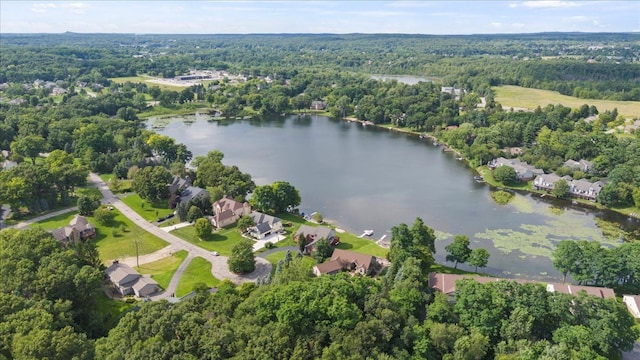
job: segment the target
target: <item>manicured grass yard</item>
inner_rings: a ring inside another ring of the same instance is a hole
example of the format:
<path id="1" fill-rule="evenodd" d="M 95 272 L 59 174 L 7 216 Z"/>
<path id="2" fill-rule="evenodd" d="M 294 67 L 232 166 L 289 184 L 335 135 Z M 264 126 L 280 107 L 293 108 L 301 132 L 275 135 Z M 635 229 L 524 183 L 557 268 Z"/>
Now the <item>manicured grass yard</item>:
<path id="1" fill-rule="evenodd" d="M 282 252 L 277 252 L 268 255 L 264 258 L 272 264 L 275 265 L 286 256 L 286 251 L 280 251 Z M 312 258 L 308 256 L 304 256 L 303 258 L 303 262 L 310 268 L 311 268 L 317 264 L 315 260 Z M 292 255 L 295 259 L 296 254 L 292 254 Z M 273 269 L 275 270 L 275 266 Z"/>
<path id="2" fill-rule="evenodd" d="M 136 270 L 142 274 L 148 274 L 164 289 L 166 289 L 176 270 L 187 256 L 189 253 L 185 250 L 181 250 L 169 257 L 155 261 L 150 263 L 144 264 L 139 267 L 135 267 Z"/>
<path id="3" fill-rule="evenodd" d="M 99 177 L 106 183 L 108 183 L 112 179 L 114 178 L 114 174 L 113 173 L 109 173 L 107 174 L 100 174 Z"/>
<path id="4" fill-rule="evenodd" d="M 636 117 L 640 112 L 640 102 L 636 101 L 622 101 L 583 99 L 570 96 L 566 96 L 554 91 L 527 88 L 508 85 L 510 86 L 503 86 L 493 87 L 495 94 L 495 101 L 501 104 L 505 107 L 516 107 L 534 109 L 539 105 L 543 108 L 549 104 L 561 104 L 568 107 L 577 108 L 584 104 L 595 105 L 600 113 L 617 107 L 619 113 L 626 117 Z"/>
<path id="5" fill-rule="evenodd" d="M 101 259 L 106 262 L 110 260 L 136 255 L 136 249 L 134 240 L 138 240 L 138 246 L 139 254 L 142 255 L 154 252 L 168 245 L 165 241 L 145 231 L 141 228 L 134 224 L 117 210 L 113 210 L 116 214 L 113 223 L 107 226 L 97 224 L 91 215 L 87 217 L 88 221 L 96 227 L 97 231 L 97 236 L 93 239 L 96 243 Z M 39 226 L 47 230 L 51 230 L 68 224 L 71 219 L 78 213 L 76 212 L 69 213 L 57 216 L 32 225 L 33 226 Z"/>
<path id="6" fill-rule="evenodd" d="M 120 199 L 142 217 L 146 220 L 151 221 L 156 221 L 158 217 L 164 217 L 174 211 L 169 209 L 166 201 L 153 203 L 148 201 L 143 201 L 138 194 L 132 194 Z"/>
<path id="7" fill-rule="evenodd" d="M 478 172 L 484 179 L 488 184 L 497 187 L 501 187 L 521 190 L 525 190 L 532 191 L 532 181 L 526 182 L 518 182 L 514 184 L 506 185 L 498 181 L 493 178 L 492 171 L 486 166 L 481 166 L 476 169 Z"/>
<path id="8" fill-rule="evenodd" d="M 338 233 L 336 234 L 340 239 L 340 243 L 337 248 L 371 255 L 379 257 L 386 257 L 388 250 L 377 245 L 373 239 L 360 238 L 352 234 L 348 233 Z"/>
<path id="9" fill-rule="evenodd" d="M 194 287 L 197 283 L 203 283 L 208 287 L 215 287 L 221 282 L 211 274 L 211 263 L 200 257 L 196 257 L 191 262 L 183 274 L 178 285 L 175 296 L 180 297 L 185 295 L 192 291 Z"/>
<path id="10" fill-rule="evenodd" d="M 193 226 L 188 226 L 175 230 L 171 231 L 171 233 L 193 244 L 210 251 L 216 251 L 225 256 L 229 256 L 231 253 L 231 248 L 243 239 L 244 239 L 240 234 L 235 226 L 227 228 L 225 228 L 218 232 L 214 232 L 209 238 L 200 240 L 195 233 L 195 230 Z"/>

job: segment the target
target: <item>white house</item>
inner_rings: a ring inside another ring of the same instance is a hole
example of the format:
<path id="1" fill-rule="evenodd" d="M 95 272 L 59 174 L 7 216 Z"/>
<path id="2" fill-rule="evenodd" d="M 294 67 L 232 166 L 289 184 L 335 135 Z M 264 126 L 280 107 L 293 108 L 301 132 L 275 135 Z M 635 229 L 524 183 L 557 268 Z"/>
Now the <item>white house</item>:
<path id="1" fill-rule="evenodd" d="M 259 240 L 261 240 L 270 235 L 280 232 L 283 228 L 282 220 L 279 218 L 265 214 L 255 211 L 249 214 L 255 225 L 247 230 L 251 236 Z"/>
<path id="2" fill-rule="evenodd" d="M 628 309 L 634 317 L 640 319 L 640 295 L 623 295 L 623 301 L 627 307 Z"/>

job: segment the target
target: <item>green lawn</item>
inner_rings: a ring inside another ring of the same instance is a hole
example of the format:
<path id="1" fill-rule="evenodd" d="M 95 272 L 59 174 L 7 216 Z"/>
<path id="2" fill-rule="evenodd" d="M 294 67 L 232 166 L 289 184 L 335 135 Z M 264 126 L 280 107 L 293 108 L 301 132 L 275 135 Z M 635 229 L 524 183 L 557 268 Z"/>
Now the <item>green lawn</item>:
<path id="1" fill-rule="evenodd" d="M 282 252 L 277 252 L 268 255 L 264 258 L 272 264 L 275 265 L 286 256 L 286 251 L 280 251 Z M 303 262 L 311 268 L 317 264 L 316 261 L 312 258 L 308 256 L 304 256 L 303 258 Z M 297 255 L 295 254 L 291 254 L 295 257 Z M 275 270 L 275 266 L 273 269 Z"/>
<path id="2" fill-rule="evenodd" d="M 159 217 L 164 217 L 174 211 L 169 209 L 166 201 L 157 202 L 153 203 L 148 201 L 143 201 L 138 194 L 133 194 L 120 199 L 131 208 L 143 218 L 146 220 L 153 222 Z"/>
<path id="3" fill-rule="evenodd" d="M 150 263 L 144 264 L 139 267 L 135 267 L 136 270 L 142 274 L 148 274 L 164 289 L 166 289 L 175 272 L 185 258 L 187 257 L 188 253 L 186 250 L 181 250 L 171 256 Z"/>
<path id="4" fill-rule="evenodd" d="M 113 210 L 116 214 L 113 223 L 107 226 L 97 224 L 91 215 L 87 217 L 90 223 L 96 226 L 97 234 L 95 240 L 101 259 L 105 261 L 136 255 L 136 248 L 134 240 L 138 240 L 138 246 L 139 254 L 142 255 L 154 252 L 168 245 L 165 241 L 145 231 L 136 225 L 118 211 Z M 51 230 L 68 224 L 71 219 L 78 213 L 76 212 L 70 212 L 33 224 L 34 227 L 41 227 L 47 230 Z"/>
<path id="5" fill-rule="evenodd" d="M 443 273 L 448 274 L 452 274 L 473 275 L 482 275 L 481 273 L 475 274 L 477 273 L 462 270 L 447 266 L 439 264 L 435 264 L 431 266 L 430 271 L 431 272 Z M 477 270 L 482 271 L 482 267 Z"/>
<path id="6" fill-rule="evenodd" d="M 98 199 L 102 199 L 103 197 L 102 193 L 96 188 L 91 186 L 87 186 L 85 187 L 75 188 L 76 197 L 83 196 L 88 196 L 93 197 Z M 76 198 L 72 200 L 74 204 L 77 203 Z"/>
<path id="7" fill-rule="evenodd" d="M 503 105 L 503 107 L 517 107 L 521 108 L 534 109 L 538 106 L 544 107 L 549 104 L 561 104 L 568 107 L 577 108 L 584 104 L 595 105 L 600 113 L 617 107 L 619 114 L 628 117 L 636 117 L 640 112 L 640 102 L 636 101 L 620 101 L 604 100 L 582 99 L 570 96 L 566 96 L 554 91 L 527 88 L 509 85 L 505 86 L 492 87 L 495 93 L 495 101 Z"/>
<path id="8" fill-rule="evenodd" d="M 337 248 L 371 255 L 379 257 L 386 257 L 388 250 L 377 245 L 373 239 L 360 238 L 352 234 L 348 233 L 338 233 L 336 234 L 340 239 L 340 243 Z"/>
<path id="9" fill-rule="evenodd" d="M 504 183 L 499 182 L 493 178 L 492 172 L 486 165 L 476 168 L 476 170 L 484 179 L 489 185 L 496 187 L 500 187 L 513 189 L 522 190 L 532 191 L 531 181 L 527 182 L 519 182 L 514 184 L 506 185 L 502 184 Z"/>
<path id="10" fill-rule="evenodd" d="M 99 312 L 105 315 L 103 322 L 105 322 L 107 326 L 106 327 L 110 329 L 116 326 L 120 318 L 126 311 L 130 309 L 136 305 L 135 303 L 130 303 L 123 301 L 119 300 L 115 300 L 108 297 L 103 292 L 99 292 L 101 293 L 96 297 L 97 309 Z"/>
<path id="11" fill-rule="evenodd" d="M 203 283 L 210 287 L 215 287 L 221 282 L 211 274 L 211 263 L 200 257 L 196 257 L 191 261 L 181 278 L 176 291 L 176 297 L 180 297 L 185 295 L 192 291 L 194 287 L 197 283 Z"/>
<path id="12" fill-rule="evenodd" d="M 110 173 L 106 174 L 100 174 L 99 177 L 106 183 L 107 183 L 113 179 L 115 175 L 113 173 Z"/>
<path id="13" fill-rule="evenodd" d="M 231 253 L 231 248 L 243 239 L 235 226 L 227 228 L 225 228 L 218 232 L 214 232 L 209 238 L 202 240 L 199 239 L 195 233 L 195 230 L 193 226 L 189 226 L 171 231 L 171 233 L 189 242 L 209 251 L 216 251 L 225 256 L 229 256 Z"/>

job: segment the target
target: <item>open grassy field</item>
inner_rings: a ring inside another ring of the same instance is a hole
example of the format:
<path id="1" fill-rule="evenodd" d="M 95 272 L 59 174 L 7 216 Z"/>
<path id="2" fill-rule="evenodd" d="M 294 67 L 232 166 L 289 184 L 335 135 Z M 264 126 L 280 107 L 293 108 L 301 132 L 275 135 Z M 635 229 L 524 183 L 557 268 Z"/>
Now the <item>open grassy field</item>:
<path id="1" fill-rule="evenodd" d="M 110 80 L 119 84 L 123 84 L 127 82 L 136 83 L 145 83 L 148 87 L 154 86 L 158 86 L 160 89 L 165 90 L 182 91 L 186 86 L 181 86 L 165 84 L 156 83 L 152 81 L 154 78 L 149 76 L 141 75 L 139 76 L 110 78 Z"/>
<path id="2" fill-rule="evenodd" d="M 136 270 L 142 274 L 146 274 L 151 275 L 151 278 L 158 282 L 159 286 L 166 289 L 175 272 L 185 258 L 187 257 L 188 253 L 186 250 L 181 250 L 171 256 L 150 263 L 144 264 L 139 267 L 135 267 Z"/>
<path id="3" fill-rule="evenodd" d="M 117 210 L 113 210 L 116 214 L 113 223 L 107 226 L 97 224 L 92 216 L 87 217 L 88 221 L 96 227 L 97 235 L 94 240 L 96 243 L 101 259 L 106 262 L 110 260 L 136 255 L 136 249 L 134 240 L 138 240 L 138 247 L 140 255 L 151 253 L 156 251 L 168 245 L 165 241 L 145 231 L 141 228 L 134 224 Z M 41 227 L 46 230 L 51 230 L 66 225 L 78 212 L 70 212 L 33 224 L 32 227 Z"/>
<path id="4" fill-rule="evenodd" d="M 503 107 L 510 107 L 534 109 L 538 106 L 544 107 L 549 104 L 561 104 L 568 107 L 577 108 L 584 104 L 595 105 L 600 112 L 617 108 L 619 113 L 626 117 L 636 117 L 640 116 L 640 102 L 584 99 L 563 95 L 554 91 L 535 89 L 508 85 L 510 86 L 503 86 L 493 87 L 495 94 L 495 101 L 503 105 Z"/>
<path id="5" fill-rule="evenodd" d="M 225 256 L 229 256 L 231 253 L 231 248 L 243 239 L 235 226 L 231 227 L 225 228 L 218 232 L 214 232 L 210 237 L 200 240 L 195 233 L 195 230 L 193 226 L 188 226 L 175 230 L 171 231 L 171 233 L 191 243 L 209 251 L 216 251 Z"/>
<path id="6" fill-rule="evenodd" d="M 216 287 L 220 282 L 220 280 L 214 277 L 211 273 L 211 263 L 200 257 L 196 257 L 191 262 L 183 274 L 178 285 L 175 296 L 180 297 L 185 295 L 192 291 L 194 287 L 197 283 L 203 283 L 208 287 Z"/>
<path id="7" fill-rule="evenodd" d="M 131 208 L 138 214 L 146 220 L 154 222 L 159 217 L 164 217 L 174 211 L 169 209 L 166 201 L 156 202 L 143 201 L 138 194 L 132 194 L 120 199 Z"/>

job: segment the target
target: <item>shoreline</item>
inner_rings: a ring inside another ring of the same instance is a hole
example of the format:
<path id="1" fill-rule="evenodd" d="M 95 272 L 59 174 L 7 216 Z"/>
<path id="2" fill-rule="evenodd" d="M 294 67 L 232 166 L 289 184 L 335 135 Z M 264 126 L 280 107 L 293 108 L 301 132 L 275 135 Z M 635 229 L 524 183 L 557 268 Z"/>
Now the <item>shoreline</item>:
<path id="1" fill-rule="evenodd" d="M 462 156 L 458 150 L 443 142 L 432 133 L 412 131 L 412 130 L 380 125 L 370 122 L 366 122 L 353 117 L 345 117 L 341 120 L 351 122 L 357 122 L 365 126 L 375 126 L 375 127 L 388 130 L 412 135 L 423 136 L 430 140 L 436 141 L 443 146 L 443 152 L 451 152 L 455 154 L 457 158 L 461 158 Z M 639 217 L 634 217 L 631 212 L 627 213 L 622 211 L 601 205 L 596 202 L 586 202 L 581 199 L 562 199 L 556 198 L 557 200 L 570 202 L 572 205 L 581 207 L 591 211 L 596 211 L 601 210 L 610 211 L 625 216 L 639 219 Z M 524 192 L 541 197 L 552 195 L 550 193 L 526 188 L 521 188 L 505 185 L 499 186 L 494 184 L 486 183 L 490 188 L 501 189 L 506 189 L 517 192 Z M 468 169 L 470 169 L 472 173 L 481 174 L 480 169 L 482 165 L 475 168 L 469 165 L 469 162 L 463 159 Z"/>

